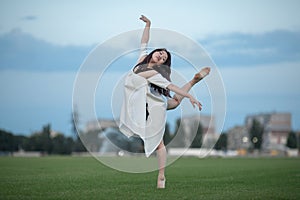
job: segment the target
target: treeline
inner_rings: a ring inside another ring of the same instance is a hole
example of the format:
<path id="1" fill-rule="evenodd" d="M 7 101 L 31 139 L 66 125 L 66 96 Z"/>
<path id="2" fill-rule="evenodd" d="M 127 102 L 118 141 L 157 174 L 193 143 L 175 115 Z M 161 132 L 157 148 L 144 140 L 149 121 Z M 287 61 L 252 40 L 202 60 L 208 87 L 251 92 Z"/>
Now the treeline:
<path id="1" fill-rule="evenodd" d="M 3 154 L 7 153 L 11 153 L 22 150 L 25 151 L 31 151 L 40 152 L 45 155 L 50 155 L 61 154 L 68 155 L 74 152 L 82 152 L 87 151 L 79 138 L 66 137 L 64 134 L 60 133 L 51 134 L 51 127 L 49 123 L 43 127 L 41 131 L 34 133 L 30 136 L 16 135 L 10 132 L 0 129 L 0 152 Z"/>

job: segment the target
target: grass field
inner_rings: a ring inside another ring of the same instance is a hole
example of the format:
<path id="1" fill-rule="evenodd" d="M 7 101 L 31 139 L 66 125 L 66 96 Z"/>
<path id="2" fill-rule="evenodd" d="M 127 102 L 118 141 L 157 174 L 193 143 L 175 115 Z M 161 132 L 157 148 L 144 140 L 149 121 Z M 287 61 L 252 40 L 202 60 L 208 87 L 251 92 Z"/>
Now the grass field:
<path id="1" fill-rule="evenodd" d="M 156 182 L 157 172 L 153 172 L 140 174 L 134 174 L 121 172 L 108 168 L 92 157 L 58 157 L 24 158 L 0 157 L 0 199 L 154 199 L 257 199 L 300 199 L 300 159 L 284 158 L 210 158 L 203 159 L 193 158 L 181 158 L 165 169 L 167 178 L 166 189 L 160 190 L 156 189 Z M 149 158 L 156 162 L 156 158 Z"/>

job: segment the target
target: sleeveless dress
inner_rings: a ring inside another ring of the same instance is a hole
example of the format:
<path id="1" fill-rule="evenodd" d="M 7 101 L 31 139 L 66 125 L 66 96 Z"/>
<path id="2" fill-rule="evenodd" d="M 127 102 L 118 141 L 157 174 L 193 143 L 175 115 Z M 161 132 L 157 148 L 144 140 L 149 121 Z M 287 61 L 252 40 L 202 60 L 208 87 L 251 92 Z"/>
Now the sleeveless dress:
<path id="1" fill-rule="evenodd" d="M 154 152 L 161 141 L 162 141 L 165 129 L 166 119 L 167 98 L 156 91 L 149 85 L 153 84 L 165 89 L 172 83 L 160 75 L 162 74 L 157 74 L 147 79 L 135 73 L 131 70 L 125 77 L 124 90 L 124 95 L 123 102 L 121 110 L 119 128 L 122 133 L 128 137 L 136 135 L 140 137 L 144 142 L 144 149 L 147 158 Z M 141 50 L 142 52 L 140 57 L 145 54 L 146 44 L 142 44 Z"/>

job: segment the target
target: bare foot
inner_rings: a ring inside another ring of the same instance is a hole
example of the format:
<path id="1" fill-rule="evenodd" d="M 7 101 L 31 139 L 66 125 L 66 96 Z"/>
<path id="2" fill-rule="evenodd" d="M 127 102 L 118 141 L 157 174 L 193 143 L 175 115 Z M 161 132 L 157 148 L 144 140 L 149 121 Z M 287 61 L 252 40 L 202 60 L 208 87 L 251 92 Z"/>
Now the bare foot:
<path id="1" fill-rule="evenodd" d="M 193 83 L 191 84 L 195 84 L 197 83 L 205 77 L 210 73 L 210 67 L 207 67 L 203 68 L 196 74 L 195 75 L 191 82 Z"/>

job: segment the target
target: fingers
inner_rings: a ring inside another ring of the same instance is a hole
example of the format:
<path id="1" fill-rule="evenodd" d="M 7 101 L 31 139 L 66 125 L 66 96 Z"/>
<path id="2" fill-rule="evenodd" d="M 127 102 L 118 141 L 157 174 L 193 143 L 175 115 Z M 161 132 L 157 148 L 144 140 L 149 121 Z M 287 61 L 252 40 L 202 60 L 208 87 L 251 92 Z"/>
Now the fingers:
<path id="1" fill-rule="evenodd" d="M 195 109 L 195 105 L 197 105 L 198 108 L 201 112 L 202 108 L 202 105 L 199 101 L 195 100 L 191 100 L 192 105 Z"/>
<path id="2" fill-rule="evenodd" d="M 202 105 L 198 100 L 196 103 L 200 111 L 202 110 Z"/>
<path id="3" fill-rule="evenodd" d="M 199 103 L 198 107 L 201 112 L 202 109 L 202 105 Z"/>
<path id="4" fill-rule="evenodd" d="M 149 22 L 150 21 L 146 16 L 142 15 L 141 16 L 139 19 L 145 22 Z"/>
<path id="5" fill-rule="evenodd" d="M 147 18 L 143 15 L 140 16 L 142 17 L 138 18 L 143 21 L 147 20 L 145 19 Z"/>

